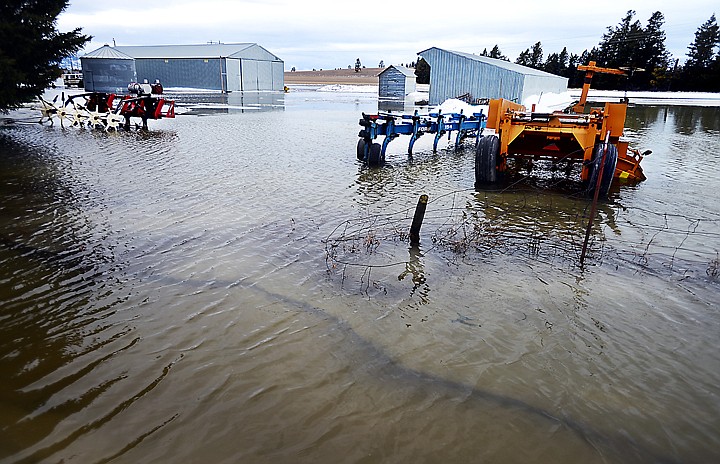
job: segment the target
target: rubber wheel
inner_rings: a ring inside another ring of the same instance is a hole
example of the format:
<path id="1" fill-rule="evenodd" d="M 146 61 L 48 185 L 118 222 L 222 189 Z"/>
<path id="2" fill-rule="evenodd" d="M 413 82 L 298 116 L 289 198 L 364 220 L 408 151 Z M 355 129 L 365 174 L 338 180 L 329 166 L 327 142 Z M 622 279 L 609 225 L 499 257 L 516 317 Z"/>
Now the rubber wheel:
<path id="1" fill-rule="evenodd" d="M 372 143 L 370 147 L 368 155 L 368 165 L 373 166 L 379 166 L 383 164 L 384 160 L 381 155 L 382 148 L 379 143 Z"/>
<path id="2" fill-rule="evenodd" d="M 357 145 L 357 159 L 361 161 L 365 159 L 365 151 L 366 143 L 364 138 L 360 138 Z"/>
<path id="3" fill-rule="evenodd" d="M 603 173 L 599 190 L 599 197 L 606 198 L 611 186 L 615 172 L 618 156 L 617 146 L 610 144 L 608 147 L 604 165 L 602 168 Z M 598 175 L 601 170 L 600 165 L 602 159 L 605 143 L 599 143 L 594 147 L 592 161 L 589 167 L 589 180 L 587 190 L 588 196 L 594 196 Z"/>
<path id="4" fill-rule="evenodd" d="M 499 156 L 500 148 L 499 138 L 494 135 L 489 136 L 485 136 L 479 139 L 476 149 L 475 164 L 475 175 L 476 187 L 497 183 L 498 179 L 497 162 Z"/>

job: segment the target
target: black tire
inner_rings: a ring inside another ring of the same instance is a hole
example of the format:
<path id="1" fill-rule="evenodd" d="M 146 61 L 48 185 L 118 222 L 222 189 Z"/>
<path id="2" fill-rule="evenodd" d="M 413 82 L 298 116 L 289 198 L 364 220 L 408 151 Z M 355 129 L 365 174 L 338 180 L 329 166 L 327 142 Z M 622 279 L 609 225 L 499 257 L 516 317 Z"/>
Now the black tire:
<path id="1" fill-rule="evenodd" d="M 357 159 L 361 161 L 365 159 L 365 151 L 366 143 L 364 138 L 360 138 L 357 145 Z"/>
<path id="2" fill-rule="evenodd" d="M 617 163 L 618 155 L 617 146 L 609 144 L 604 164 L 602 167 L 602 177 L 599 189 L 599 197 L 606 198 L 612 184 Z M 589 180 L 587 190 L 589 196 L 594 196 L 598 176 L 601 171 L 601 166 L 602 158 L 605 147 L 605 143 L 598 143 L 593 150 L 593 157 L 589 169 Z"/>
<path id="3" fill-rule="evenodd" d="M 380 166 L 384 163 L 384 159 L 381 154 L 382 150 L 382 146 L 378 143 L 374 143 L 370 145 L 368 156 L 368 165 L 373 167 Z"/>
<path id="4" fill-rule="evenodd" d="M 476 187 L 480 187 L 497 183 L 499 179 L 497 168 L 497 163 L 500 150 L 500 145 L 499 138 L 494 135 L 480 137 L 476 148 L 475 165 L 475 175 Z"/>

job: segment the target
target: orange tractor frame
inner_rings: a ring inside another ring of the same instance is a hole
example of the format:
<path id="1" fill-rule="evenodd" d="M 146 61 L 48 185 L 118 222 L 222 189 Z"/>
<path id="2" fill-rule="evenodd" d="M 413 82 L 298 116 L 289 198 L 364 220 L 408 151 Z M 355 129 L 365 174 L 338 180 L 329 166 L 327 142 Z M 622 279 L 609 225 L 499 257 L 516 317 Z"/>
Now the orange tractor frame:
<path id="1" fill-rule="evenodd" d="M 550 160 L 554 164 L 565 163 L 569 167 L 577 163 L 582 163 L 580 177 L 582 182 L 588 186 L 589 193 L 594 193 L 596 178 L 602 169 L 600 195 L 606 195 L 614 178 L 635 182 L 646 179 L 639 164 L 647 152 L 641 154 L 636 150 L 629 150 L 627 141 L 622 139 L 628 102 L 606 103 L 604 107 L 587 108 L 586 101 L 593 73 L 625 74 L 620 70 L 598 67 L 592 60 L 587 66 L 578 66 L 579 70 L 587 71 L 579 102 L 566 110 L 549 113 L 540 113 L 529 111 L 522 105 L 503 99 L 494 99 L 490 101 L 486 128 L 495 129 L 496 135 L 483 136 L 477 143 L 475 163 L 476 186 L 480 188 L 497 182 L 507 169 L 507 159 L 513 159 L 530 168 L 534 160 Z"/>

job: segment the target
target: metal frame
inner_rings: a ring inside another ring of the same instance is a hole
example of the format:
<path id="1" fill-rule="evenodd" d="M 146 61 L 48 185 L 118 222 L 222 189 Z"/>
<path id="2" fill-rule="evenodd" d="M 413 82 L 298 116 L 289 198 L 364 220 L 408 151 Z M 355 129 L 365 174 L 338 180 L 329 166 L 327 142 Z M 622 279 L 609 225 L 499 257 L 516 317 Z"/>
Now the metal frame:
<path id="1" fill-rule="evenodd" d="M 408 155 L 412 156 L 413 147 L 418 138 L 427 133 L 435 134 L 433 145 L 433 152 L 437 151 L 438 142 L 447 132 L 449 141 L 452 132 L 456 132 L 455 148 L 458 149 L 462 140 L 473 136 L 477 141 L 481 136 L 486 124 L 486 117 L 481 110 L 469 116 L 461 112 L 444 114 L 440 111 L 421 116 L 417 110 L 412 114 L 380 113 L 373 115 L 363 113 L 359 123 L 363 127 L 358 136 L 365 140 L 363 160 L 367 161 L 370 148 L 374 140 L 379 136 L 384 136 L 380 155 L 384 158 L 390 142 L 401 135 L 411 135 L 408 147 Z"/>

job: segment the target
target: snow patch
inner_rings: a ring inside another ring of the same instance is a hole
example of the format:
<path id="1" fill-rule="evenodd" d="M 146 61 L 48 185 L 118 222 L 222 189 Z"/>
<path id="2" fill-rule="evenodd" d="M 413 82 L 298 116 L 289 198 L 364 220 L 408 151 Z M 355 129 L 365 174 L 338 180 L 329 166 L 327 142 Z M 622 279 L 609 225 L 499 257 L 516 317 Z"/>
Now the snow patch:
<path id="1" fill-rule="evenodd" d="M 625 98 L 629 99 L 630 104 L 639 105 L 697 106 L 705 106 L 709 107 L 720 106 L 720 93 L 684 92 L 623 91 L 619 90 L 600 90 L 590 89 L 587 101 L 600 103 L 607 102 L 619 102 Z M 522 103 L 529 111 L 535 103 L 535 112 L 546 112 L 561 111 L 580 99 L 581 89 L 572 89 L 562 93 L 544 93 L 527 97 Z"/>
<path id="2" fill-rule="evenodd" d="M 435 108 L 436 111 L 441 111 L 445 114 L 462 112 L 464 115 L 468 116 L 481 111 L 486 115 L 488 114 L 488 105 L 471 105 L 459 99 L 447 99 L 440 105 Z"/>
<path id="3" fill-rule="evenodd" d="M 539 95 L 533 95 L 526 98 L 522 103 L 526 109 L 531 110 L 533 105 L 535 105 L 535 111 L 542 113 L 550 113 L 556 111 L 561 111 L 569 106 L 580 97 L 574 98 L 573 97 L 570 92 L 564 92 L 559 94 L 555 93 L 542 93 Z"/>
<path id="4" fill-rule="evenodd" d="M 359 93 L 378 93 L 379 87 L 375 85 L 353 85 L 335 84 L 330 85 L 325 85 L 317 89 L 317 91 L 322 92 L 336 92 Z"/>

